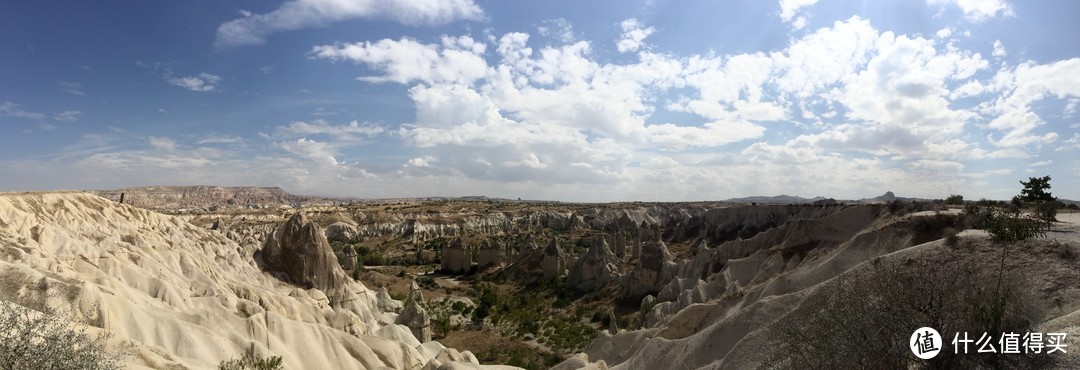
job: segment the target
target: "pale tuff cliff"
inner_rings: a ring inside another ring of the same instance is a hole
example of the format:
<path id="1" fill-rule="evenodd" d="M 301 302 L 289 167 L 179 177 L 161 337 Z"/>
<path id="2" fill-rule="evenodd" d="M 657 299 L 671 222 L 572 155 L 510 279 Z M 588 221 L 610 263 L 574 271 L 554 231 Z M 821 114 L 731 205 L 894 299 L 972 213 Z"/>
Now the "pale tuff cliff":
<path id="1" fill-rule="evenodd" d="M 399 302 L 392 302 L 356 282 L 348 280 L 298 286 L 279 280 L 257 267 L 251 246 L 242 247 L 221 233 L 193 225 L 179 218 L 162 215 L 88 194 L 72 193 L 0 194 L 0 298 L 31 309 L 56 308 L 72 312 L 77 320 L 114 335 L 108 347 L 123 354 L 127 368 L 215 368 L 220 361 L 238 357 L 241 351 L 253 346 L 258 354 L 282 356 L 286 369 L 394 368 L 399 369 L 436 368 L 458 361 L 474 362 L 475 356 L 445 348 L 437 342 L 420 343 L 409 327 L 395 324 Z M 331 297 L 319 287 L 331 290 Z M 347 299 L 333 299 L 336 293 Z"/>

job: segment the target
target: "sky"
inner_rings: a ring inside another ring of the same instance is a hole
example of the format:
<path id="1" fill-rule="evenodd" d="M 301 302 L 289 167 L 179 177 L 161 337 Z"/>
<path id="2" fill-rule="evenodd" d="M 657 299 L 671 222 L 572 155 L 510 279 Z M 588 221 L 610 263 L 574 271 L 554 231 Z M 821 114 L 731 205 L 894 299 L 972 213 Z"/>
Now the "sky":
<path id="1" fill-rule="evenodd" d="M 892 191 L 899 196 L 1010 199 L 1028 177 L 1050 175 L 1053 195 L 1080 200 L 1080 4 L 1076 1 L 955 0 L 509 1 L 477 0 L 101 1 L 14 1 L 0 2 L 0 191 L 103 189 L 156 185 L 279 186 L 295 194 L 372 198 L 469 195 L 573 201 L 683 201 L 780 194 L 857 199 Z"/>

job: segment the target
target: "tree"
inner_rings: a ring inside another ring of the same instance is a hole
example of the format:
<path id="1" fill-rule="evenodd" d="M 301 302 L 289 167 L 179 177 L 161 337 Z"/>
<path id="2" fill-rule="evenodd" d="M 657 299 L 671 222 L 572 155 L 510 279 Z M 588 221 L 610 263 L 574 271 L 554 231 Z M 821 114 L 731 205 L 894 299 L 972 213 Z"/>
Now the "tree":
<path id="1" fill-rule="evenodd" d="M 1020 197 L 1022 201 L 1031 202 L 1052 201 L 1056 199 L 1047 190 L 1051 187 L 1049 183 L 1051 179 L 1050 175 L 1042 177 L 1030 177 L 1028 182 L 1020 181 L 1020 183 L 1025 187 L 1021 191 Z"/>
<path id="2" fill-rule="evenodd" d="M 1041 177 L 1030 177 L 1028 182 L 1022 181 L 1019 182 L 1024 186 L 1018 198 L 1023 202 L 1032 206 L 1037 217 L 1046 223 L 1046 227 L 1047 231 L 1056 219 L 1057 207 L 1057 200 L 1049 191 L 1051 176 L 1045 176 Z"/>
<path id="3" fill-rule="evenodd" d="M 945 203 L 951 205 L 959 205 L 963 204 L 963 196 L 961 195 L 950 195 L 945 199 Z"/>

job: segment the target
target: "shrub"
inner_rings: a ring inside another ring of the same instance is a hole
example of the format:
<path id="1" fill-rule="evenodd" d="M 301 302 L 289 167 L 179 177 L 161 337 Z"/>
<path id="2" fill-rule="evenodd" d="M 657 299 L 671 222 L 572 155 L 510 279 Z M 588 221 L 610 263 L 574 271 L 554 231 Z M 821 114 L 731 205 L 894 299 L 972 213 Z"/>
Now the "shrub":
<path id="1" fill-rule="evenodd" d="M 1024 289 L 1023 281 L 1013 275 L 999 281 L 997 269 L 983 269 L 954 258 L 949 262 L 930 260 L 887 261 L 878 263 L 854 276 L 843 276 L 817 294 L 811 295 L 800 307 L 764 330 L 767 351 L 761 354 L 763 368 L 804 369 L 833 368 L 858 369 L 900 368 L 1032 368 L 1049 365 L 1046 356 L 1027 355 L 985 356 L 954 354 L 951 342 L 954 333 L 993 333 L 995 341 L 1004 332 L 1022 333 L 1030 331 L 1032 321 L 1037 314 L 1031 304 L 1030 289 Z M 912 355 L 907 343 L 913 331 L 922 326 L 934 327 L 942 334 L 944 341 L 942 351 L 932 360 L 919 360 Z"/>
<path id="2" fill-rule="evenodd" d="M 986 230 L 994 239 L 1005 242 L 1014 242 L 1044 235 L 1041 229 L 1038 221 L 1021 216 L 1017 214 L 996 214 L 991 219 Z"/>
<path id="3" fill-rule="evenodd" d="M 945 238 L 945 244 L 950 247 L 957 247 L 959 243 L 958 231 L 953 228 L 946 228 L 944 232 Z"/>
<path id="4" fill-rule="evenodd" d="M 254 345 L 252 345 L 243 355 L 240 359 L 235 359 L 219 362 L 218 370 L 283 370 L 282 359 L 280 356 L 273 356 L 268 358 L 264 358 L 256 355 L 254 351 Z"/>
<path id="5" fill-rule="evenodd" d="M 963 196 L 961 195 L 949 195 L 945 200 L 945 204 L 954 205 L 959 205 L 963 204 Z"/>
<path id="6" fill-rule="evenodd" d="M 0 316 L 0 369 L 65 369 L 120 369 L 119 356 L 106 350 L 105 345 L 109 335 L 90 336 L 86 333 L 84 324 L 69 320 L 62 314 L 53 310 L 38 312 L 3 300 Z"/>

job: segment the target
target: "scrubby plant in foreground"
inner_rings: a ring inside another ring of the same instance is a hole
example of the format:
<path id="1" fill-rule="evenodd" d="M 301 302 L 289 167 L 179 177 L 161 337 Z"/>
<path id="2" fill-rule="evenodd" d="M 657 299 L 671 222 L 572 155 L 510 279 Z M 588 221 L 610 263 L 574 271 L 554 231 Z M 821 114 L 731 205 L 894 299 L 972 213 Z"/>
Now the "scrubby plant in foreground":
<path id="1" fill-rule="evenodd" d="M 108 351 L 105 347 L 108 336 L 104 334 L 96 336 L 92 336 L 86 333 L 84 324 L 66 319 L 64 315 L 52 310 L 43 313 L 22 307 L 6 301 L 0 301 L 0 365 L 0 369 L 25 369 L 58 370 L 103 369 L 108 370 L 120 368 L 118 356 Z"/>
<path id="2" fill-rule="evenodd" d="M 283 370 L 282 359 L 280 356 L 273 356 L 266 359 L 255 354 L 253 346 L 244 352 L 243 356 L 239 359 L 235 359 L 219 362 L 218 370 Z"/>
<path id="3" fill-rule="evenodd" d="M 1030 292 L 1018 277 L 997 278 L 998 269 L 959 262 L 954 258 L 950 261 L 881 261 L 854 275 L 842 276 L 821 291 L 809 297 L 800 307 L 765 330 L 766 349 L 760 360 L 763 368 L 784 369 L 814 369 L 837 368 L 851 369 L 920 368 L 942 369 L 953 368 L 1033 368 L 1049 366 L 1047 357 L 1028 355 L 986 356 L 954 354 L 951 342 L 954 333 L 968 333 L 977 337 L 982 333 L 1012 333 L 1028 333 L 1038 314 L 1031 304 Z M 907 342 L 914 330 L 924 326 L 935 328 L 945 337 L 945 347 L 933 360 L 919 360 L 912 355 Z"/>

